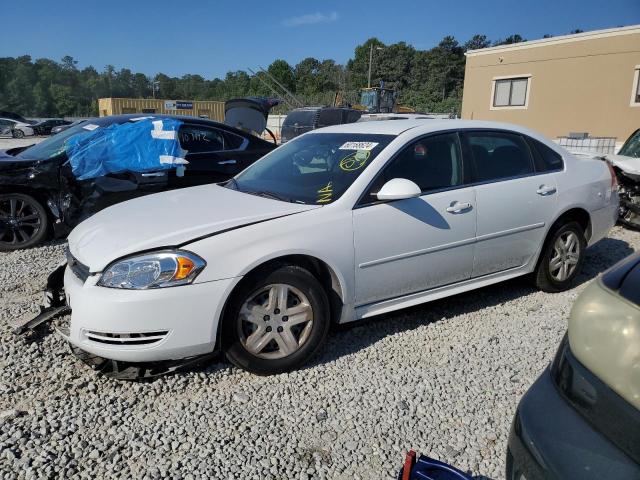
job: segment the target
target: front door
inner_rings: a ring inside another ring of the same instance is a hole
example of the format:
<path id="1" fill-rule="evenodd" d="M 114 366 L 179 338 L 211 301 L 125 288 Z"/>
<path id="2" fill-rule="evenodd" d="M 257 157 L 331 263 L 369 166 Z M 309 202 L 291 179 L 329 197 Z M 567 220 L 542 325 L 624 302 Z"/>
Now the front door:
<path id="1" fill-rule="evenodd" d="M 469 279 L 472 273 L 476 224 L 476 196 L 474 187 L 468 186 L 457 133 L 449 133 L 430 136 L 412 142 L 383 170 L 362 202 L 353 211 L 356 282 L 356 306 L 364 305 Z M 414 181 L 424 193 L 417 198 L 385 202 L 375 201 L 375 194 L 384 183 L 393 178 L 404 178 Z"/>

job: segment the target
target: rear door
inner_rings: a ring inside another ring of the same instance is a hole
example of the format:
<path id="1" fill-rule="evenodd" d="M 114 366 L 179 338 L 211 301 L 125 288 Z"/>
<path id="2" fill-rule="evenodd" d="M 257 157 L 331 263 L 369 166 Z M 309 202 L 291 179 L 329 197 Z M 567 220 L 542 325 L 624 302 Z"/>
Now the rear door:
<path id="1" fill-rule="evenodd" d="M 180 127 L 179 137 L 182 148 L 187 151 L 186 159 L 189 163 L 186 167 L 183 176 L 178 176 L 175 169 L 169 172 L 169 184 L 175 188 L 220 182 L 228 179 L 240 172 L 254 160 L 254 153 L 246 149 L 250 141 L 241 135 L 230 132 L 223 129 L 205 125 L 193 124 L 185 124 Z"/>
<path id="2" fill-rule="evenodd" d="M 557 187 L 554 173 L 550 171 L 537 171 L 534 161 L 534 155 L 526 138 L 518 133 L 498 130 L 465 131 L 462 136 L 472 155 L 477 207 L 477 240 L 473 270 L 473 276 L 478 277 L 523 266 L 537 253 L 544 239 L 545 233 L 555 214 L 557 201 Z"/>

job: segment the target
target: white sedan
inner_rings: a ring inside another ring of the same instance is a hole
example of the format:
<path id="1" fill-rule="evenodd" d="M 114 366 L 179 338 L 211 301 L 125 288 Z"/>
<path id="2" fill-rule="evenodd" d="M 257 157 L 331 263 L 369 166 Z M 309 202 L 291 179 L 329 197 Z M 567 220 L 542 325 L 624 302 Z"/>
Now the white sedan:
<path id="1" fill-rule="evenodd" d="M 276 149 L 224 185 L 206 185 L 147 196 L 110 207 L 79 225 L 69 237 L 70 256 L 63 280 L 72 315 L 69 328 L 61 331 L 76 350 L 127 365 L 191 358 L 221 349 L 233 364 L 257 374 L 272 374 L 297 368 L 321 348 L 331 323 L 344 323 L 415 305 L 527 274 L 544 292 L 567 290 L 581 270 L 586 248 L 604 237 L 615 222 L 618 205 L 615 179 L 605 161 L 578 159 L 533 131 L 513 125 L 462 120 L 404 121 L 351 123 L 310 132 Z"/>

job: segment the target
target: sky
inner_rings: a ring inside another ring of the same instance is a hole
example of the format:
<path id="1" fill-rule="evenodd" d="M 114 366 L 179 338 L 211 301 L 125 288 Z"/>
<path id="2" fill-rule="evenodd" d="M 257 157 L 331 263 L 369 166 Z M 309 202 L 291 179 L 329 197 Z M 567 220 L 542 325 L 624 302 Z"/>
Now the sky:
<path id="1" fill-rule="evenodd" d="M 430 49 L 446 35 L 452 35 L 462 43 L 478 32 L 493 40 L 517 33 L 528 39 L 541 38 L 544 34 L 563 35 L 578 27 L 584 31 L 640 24 L 640 0 L 447 0 L 443 1 L 419 0 L 326 0 L 315 2 L 301 0 L 239 1 L 191 0 L 187 2 L 163 0 L 55 0 L 1 2 L 0 57 L 30 55 L 35 59 L 44 57 L 59 61 L 65 55 L 74 56 L 80 68 L 92 65 L 100 71 L 108 64 L 151 75 L 161 72 L 173 76 L 200 74 L 206 78 L 223 77 L 229 71 L 264 68 L 279 57 L 293 65 L 309 56 L 344 63 L 353 56 L 354 48 L 374 35 L 386 44 L 404 41 L 418 49 Z"/>

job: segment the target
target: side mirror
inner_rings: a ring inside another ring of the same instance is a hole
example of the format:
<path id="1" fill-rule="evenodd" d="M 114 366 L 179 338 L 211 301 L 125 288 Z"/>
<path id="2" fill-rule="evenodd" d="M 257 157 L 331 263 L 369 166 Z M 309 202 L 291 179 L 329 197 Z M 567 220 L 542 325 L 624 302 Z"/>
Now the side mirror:
<path id="1" fill-rule="evenodd" d="M 376 195 L 378 200 L 396 200 L 413 198 L 421 196 L 421 190 L 417 184 L 410 180 L 402 178 L 394 178 L 385 183 Z"/>

